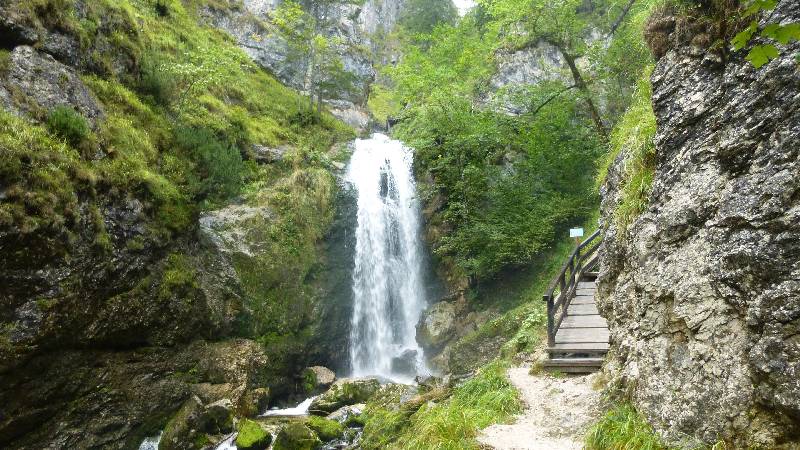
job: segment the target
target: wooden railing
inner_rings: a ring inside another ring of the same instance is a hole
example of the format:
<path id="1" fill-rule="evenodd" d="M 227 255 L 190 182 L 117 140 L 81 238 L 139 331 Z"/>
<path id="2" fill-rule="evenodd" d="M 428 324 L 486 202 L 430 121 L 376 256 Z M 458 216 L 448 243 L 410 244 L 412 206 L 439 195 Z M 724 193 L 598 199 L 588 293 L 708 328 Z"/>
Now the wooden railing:
<path id="1" fill-rule="evenodd" d="M 552 347 L 555 343 L 555 337 L 563 319 L 566 315 L 569 304 L 575 294 L 579 281 L 587 269 L 591 269 L 597 262 L 597 250 L 602 239 L 598 239 L 601 230 L 597 230 L 577 246 L 559 273 L 551 283 L 543 297 L 547 304 L 548 346 Z"/>

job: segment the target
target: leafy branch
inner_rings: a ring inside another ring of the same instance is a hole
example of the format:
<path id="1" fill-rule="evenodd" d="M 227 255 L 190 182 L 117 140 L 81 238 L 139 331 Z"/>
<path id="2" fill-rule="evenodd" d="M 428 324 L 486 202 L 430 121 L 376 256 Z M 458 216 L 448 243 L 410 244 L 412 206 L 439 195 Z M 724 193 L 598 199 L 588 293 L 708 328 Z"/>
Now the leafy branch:
<path id="1" fill-rule="evenodd" d="M 734 50 L 741 50 L 750 43 L 753 38 L 757 36 L 774 41 L 782 45 L 786 45 L 792 41 L 800 40 L 800 23 L 791 23 L 784 25 L 776 23 L 769 23 L 763 27 L 759 26 L 758 21 L 754 18 L 746 28 L 734 36 L 731 42 Z M 772 43 L 752 45 L 746 58 L 755 68 L 759 68 L 779 56 L 779 49 Z M 751 17 L 765 11 L 772 11 L 776 6 L 779 0 L 754 0 L 742 13 L 743 18 Z"/>

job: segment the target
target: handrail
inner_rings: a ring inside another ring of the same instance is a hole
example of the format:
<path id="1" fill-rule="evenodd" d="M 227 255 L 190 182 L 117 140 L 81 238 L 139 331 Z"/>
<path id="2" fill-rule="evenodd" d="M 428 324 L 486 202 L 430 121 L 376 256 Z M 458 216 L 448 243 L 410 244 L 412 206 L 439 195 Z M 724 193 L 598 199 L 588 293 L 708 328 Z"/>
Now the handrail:
<path id="1" fill-rule="evenodd" d="M 543 297 L 547 304 L 548 346 L 552 347 L 555 343 L 555 335 L 565 316 L 570 302 L 574 296 L 577 288 L 577 284 L 587 269 L 594 264 L 593 258 L 600 245 L 594 245 L 586 251 L 582 253 L 600 234 L 599 228 L 576 247 L 571 254 L 559 273 L 552 281 Z M 560 289 L 556 297 L 555 293 L 556 288 Z M 556 317 L 557 310 L 561 313 Z M 590 264 L 583 264 L 588 260 Z M 602 242 L 601 238 L 596 244 Z"/>

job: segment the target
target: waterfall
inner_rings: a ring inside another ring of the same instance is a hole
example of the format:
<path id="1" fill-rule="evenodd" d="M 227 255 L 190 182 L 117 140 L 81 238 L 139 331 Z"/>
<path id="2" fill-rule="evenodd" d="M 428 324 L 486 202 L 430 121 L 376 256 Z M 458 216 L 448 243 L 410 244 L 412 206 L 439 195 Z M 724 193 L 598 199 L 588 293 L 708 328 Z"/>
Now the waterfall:
<path id="1" fill-rule="evenodd" d="M 415 326 L 426 303 L 422 274 L 422 245 L 420 237 L 420 211 L 412 169 L 413 155 L 411 150 L 397 141 L 377 133 L 369 139 L 357 139 L 347 174 L 347 179 L 357 191 L 357 224 L 355 234 L 355 262 L 352 280 L 353 302 L 350 337 L 350 354 L 353 376 L 378 375 L 395 379 L 410 379 L 417 373 L 425 371 L 421 348 L 417 345 Z"/>

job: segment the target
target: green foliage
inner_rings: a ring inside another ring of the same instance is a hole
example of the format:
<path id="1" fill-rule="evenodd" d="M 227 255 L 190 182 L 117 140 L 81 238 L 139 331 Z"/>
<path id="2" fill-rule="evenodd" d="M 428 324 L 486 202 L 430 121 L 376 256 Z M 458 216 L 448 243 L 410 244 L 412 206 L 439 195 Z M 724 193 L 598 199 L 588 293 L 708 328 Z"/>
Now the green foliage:
<path id="1" fill-rule="evenodd" d="M 47 125 L 51 132 L 65 139 L 68 143 L 74 147 L 79 147 L 89 135 L 90 130 L 86 119 L 72 108 L 67 106 L 58 106 L 51 111 L 47 118 Z"/>
<path id="2" fill-rule="evenodd" d="M 474 439 L 479 430 L 492 424 L 506 421 L 512 418 L 521 408 L 518 394 L 506 377 L 506 365 L 498 361 L 484 367 L 470 380 L 455 389 L 450 397 L 431 404 L 426 401 L 418 402 L 408 402 L 417 410 L 394 409 L 390 406 L 374 401 L 368 404 L 365 412 L 366 420 L 362 445 L 365 449 L 406 449 L 411 448 L 423 450 L 432 449 L 447 450 L 479 449 L 478 443 Z"/>
<path id="3" fill-rule="evenodd" d="M 314 431 L 323 442 L 328 442 L 340 438 L 344 433 L 344 426 L 337 421 L 315 416 L 311 416 L 307 422 L 307 426 Z"/>
<path id="4" fill-rule="evenodd" d="M 200 185 L 198 194 L 199 198 L 207 198 L 224 200 L 238 193 L 241 186 L 244 167 L 239 149 L 230 143 L 221 142 L 211 131 L 203 128 L 187 128 L 176 130 L 176 145 L 188 154 L 189 158 L 194 164 L 192 174 L 198 177 Z"/>
<path id="5" fill-rule="evenodd" d="M 800 23 L 788 23 L 783 25 L 776 23 L 769 23 L 761 28 L 757 20 L 752 20 L 746 27 L 730 40 L 734 50 L 740 50 L 748 46 L 756 36 L 774 41 L 782 45 L 786 45 L 793 41 L 800 40 Z M 779 56 L 779 49 L 772 43 L 752 45 L 745 58 L 756 68 L 759 68 Z M 740 15 L 744 19 L 759 14 L 764 11 L 771 11 L 777 6 L 778 0 L 752 0 Z"/>
<path id="6" fill-rule="evenodd" d="M 663 450 L 667 448 L 653 429 L 639 413 L 631 405 L 618 405 L 611 410 L 596 424 L 588 431 L 585 443 L 587 450 Z"/>
<path id="7" fill-rule="evenodd" d="M 386 87 L 376 84 L 372 84 L 370 91 L 370 95 L 368 101 L 368 108 L 373 117 L 380 123 L 385 124 L 389 117 L 395 116 L 399 111 L 399 107 L 392 94 Z"/>
<path id="8" fill-rule="evenodd" d="M 409 32 L 416 34 L 421 33 L 429 33 L 438 25 L 443 23 L 451 25 L 455 23 L 458 17 L 458 12 L 451 0 L 410 0 L 405 2 L 400 17 L 399 24 Z"/>

